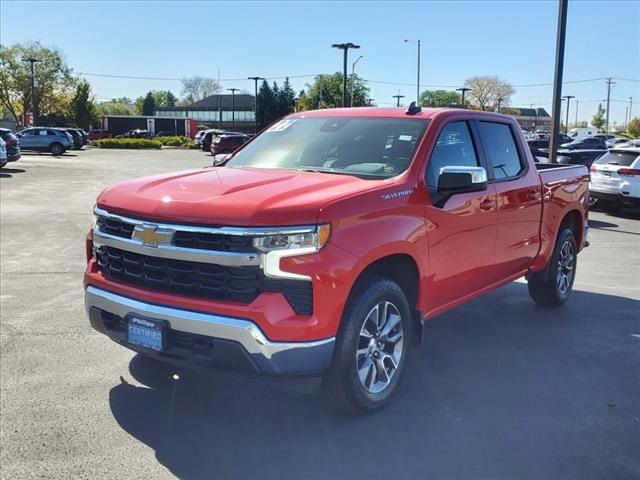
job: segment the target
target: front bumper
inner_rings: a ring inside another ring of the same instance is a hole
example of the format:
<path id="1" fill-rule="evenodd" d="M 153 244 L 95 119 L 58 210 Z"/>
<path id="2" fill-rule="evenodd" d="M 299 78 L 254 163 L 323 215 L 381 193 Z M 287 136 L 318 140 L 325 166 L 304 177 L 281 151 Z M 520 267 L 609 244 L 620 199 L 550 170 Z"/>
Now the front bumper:
<path id="1" fill-rule="evenodd" d="M 85 307 L 92 327 L 117 342 L 133 350 L 172 363 L 223 368 L 276 375 L 318 374 L 327 368 L 332 358 L 335 341 L 334 337 L 321 340 L 305 342 L 275 342 L 268 340 L 259 327 L 249 320 L 167 307 L 161 305 L 148 303 L 123 296 L 89 285 L 85 291 Z M 131 314 L 154 319 L 167 321 L 169 325 L 166 348 L 159 352 L 128 343 L 126 337 L 126 318 Z"/>

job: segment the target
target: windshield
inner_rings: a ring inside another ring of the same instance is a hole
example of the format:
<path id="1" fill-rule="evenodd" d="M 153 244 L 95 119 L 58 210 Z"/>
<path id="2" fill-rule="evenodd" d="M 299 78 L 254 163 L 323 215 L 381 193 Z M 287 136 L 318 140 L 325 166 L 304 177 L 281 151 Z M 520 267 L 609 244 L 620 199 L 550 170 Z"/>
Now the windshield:
<path id="1" fill-rule="evenodd" d="M 266 130 L 239 152 L 227 163 L 228 167 L 276 168 L 292 170 L 313 171 L 337 174 L 345 174 L 374 179 L 393 177 L 405 171 L 408 167 L 419 142 L 428 124 L 426 120 L 409 118 L 333 117 L 314 117 L 312 118 L 290 118 L 281 120 Z"/>
<path id="2" fill-rule="evenodd" d="M 597 164 L 606 164 L 623 166 L 627 167 L 631 166 L 638 156 L 638 154 L 633 152 L 624 152 L 617 151 L 613 152 L 608 152 L 595 162 Z"/>

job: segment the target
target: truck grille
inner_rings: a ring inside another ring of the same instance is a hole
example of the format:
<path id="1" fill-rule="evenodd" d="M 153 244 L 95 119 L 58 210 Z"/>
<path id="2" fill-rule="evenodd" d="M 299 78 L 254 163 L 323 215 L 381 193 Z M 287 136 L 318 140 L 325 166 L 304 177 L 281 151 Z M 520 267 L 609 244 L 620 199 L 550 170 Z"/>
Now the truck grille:
<path id="1" fill-rule="evenodd" d="M 148 256 L 104 245 L 96 248 L 95 253 L 99 269 L 105 277 L 153 290 L 195 297 L 231 301 L 248 304 L 263 292 L 281 292 L 298 315 L 311 315 L 313 310 L 313 297 L 311 281 L 276 280 L 265 277 L 259 266 L 230 267 L 179 260 Z"/>
<path id="2" fill-rule="evenodd" d="M 184 230 L 177 230 L 173 240 L 173 245 L 184 248 L 243 253 L 250 253 L 258 251 L 253 247 L 253 238 L 248 236 L 242 236 L 202 232 L 195 232 Z M 96 223 L 101 232 L 114 236 L 127 239 L 131 239 L 135 225 L 116 218 L 98 216 Z"/>

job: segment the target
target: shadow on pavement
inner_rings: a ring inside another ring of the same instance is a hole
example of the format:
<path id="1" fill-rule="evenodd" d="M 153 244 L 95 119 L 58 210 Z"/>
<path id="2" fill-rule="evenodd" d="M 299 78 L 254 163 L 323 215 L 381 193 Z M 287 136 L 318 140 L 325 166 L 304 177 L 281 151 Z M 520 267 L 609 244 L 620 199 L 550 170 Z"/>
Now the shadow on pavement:
<path id="1" fill-rule="evenodd" d="M 170 378 L 176 370 L 136 354 L 130 364 L 130 373 L 142 386 L 131 385 L 122 379 L 110 392 L 110 405 L 115 418 L 123 429 L 155 450 L 158 461 L 180 478 L 340 479 L 379 478 L 409 479 L 426 478 L 450 479 L 631 478 L 640 471 L 640 377 L 638 366 L 640 323 L 640 301 L 627 298 L 577 291 L 564 307 L 551 310 L 538 308 L 529 300 L 524 283 L 513 283 L 426 323 L 425 345 L 412 351 L 411 364 L 394 401 L 381 411 L 371 416 L 350 416 L 332 411 L 315 395 L 292 394 L 264 384 L 180 372 L 178 383 Z"/>
<path id="2" fill-rule="evenodd" d="M 16 173 L 23 173 L 27 171 L 23 169 L 11 168 L 5 168 L 7 167 L 0 169 L 0 178 L 10 178 Z"/>

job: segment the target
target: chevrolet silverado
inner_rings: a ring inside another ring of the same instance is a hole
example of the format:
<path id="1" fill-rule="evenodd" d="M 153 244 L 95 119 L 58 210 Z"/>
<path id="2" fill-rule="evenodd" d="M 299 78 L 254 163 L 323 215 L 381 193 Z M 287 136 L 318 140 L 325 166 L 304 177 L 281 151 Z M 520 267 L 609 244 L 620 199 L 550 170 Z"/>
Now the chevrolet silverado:
<path id="1" fill-rule="evenodd" d="M 587 243 L 588 170 L 583 166 L 535 165 L 518 123 L 509 115 L 454 109 L 421 109 L 413 106 L 408 109 L 359 108 L 296 112 L 275 123 L 216 166 L 119 182 L 100 193 L 94 210 L 95 222 L 86 239 L 87 268 L 84 277 L 86 311 L 93 328 L 132 350 L 177 365 L 233 369 L 274 376 L 321 375 L 323 390 L 338 406 L 357 411 L 372 411 L 388 402 L 407 365 L 410 347 L 421 342 L 424 321 L 524 275 L 533 301 L 544 306 L 560 306 L 570 297 L 575 277 L 578 254 Z"/>

